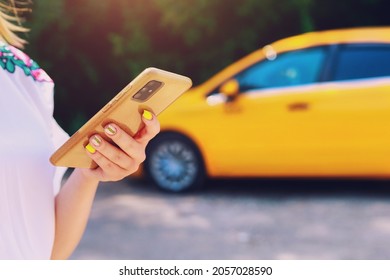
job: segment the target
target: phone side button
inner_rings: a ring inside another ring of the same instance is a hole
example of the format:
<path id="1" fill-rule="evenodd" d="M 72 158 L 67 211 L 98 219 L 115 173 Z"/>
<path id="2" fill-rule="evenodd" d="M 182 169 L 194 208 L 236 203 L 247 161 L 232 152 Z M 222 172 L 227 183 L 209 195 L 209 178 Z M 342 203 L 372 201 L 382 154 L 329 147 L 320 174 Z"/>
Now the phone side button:
<path id="1" fill-rule="evenodd" d="M 104 112 L 108 111 L 111 107 L 111 104 L 107 104 L 103 109 L 103 113 Z"/>
<path id="2" fill-rule="evenodd" d="M 118 95 L 114 97 L 115 102 L 116 101 L 123 97 L 123 96 L 126 92 L 127 91 L 122 91 L 122 92 L 118 94 Z"/>
<path id="3" fill-rule="evenodd" d="M 125 92 L 129 91 L 132 87 L 132 83 L 128 84 L 124 89 L 123 92 Z"/>

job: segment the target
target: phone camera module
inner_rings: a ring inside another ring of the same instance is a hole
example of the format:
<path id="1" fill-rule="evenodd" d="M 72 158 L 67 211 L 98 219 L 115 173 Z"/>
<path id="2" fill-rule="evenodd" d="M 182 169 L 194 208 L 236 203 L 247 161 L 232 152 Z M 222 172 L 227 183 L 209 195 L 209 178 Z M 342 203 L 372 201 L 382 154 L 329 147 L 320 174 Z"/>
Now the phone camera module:
<path id="1" fill-rule="evenodd" d="M 133 97 L 133 99 L 140 101 L 145 101 L 151 97 L 154 94 L 162 87 L 163 83 L 159 81 L 153 80 L 151 81 L 150 81 L 139 90 Z"/>

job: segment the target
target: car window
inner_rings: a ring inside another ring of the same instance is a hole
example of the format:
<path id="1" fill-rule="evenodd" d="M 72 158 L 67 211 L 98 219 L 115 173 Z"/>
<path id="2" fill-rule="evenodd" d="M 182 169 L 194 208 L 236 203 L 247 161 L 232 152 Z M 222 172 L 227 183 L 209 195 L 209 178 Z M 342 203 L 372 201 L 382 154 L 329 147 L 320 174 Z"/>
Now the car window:
<path id="1" fill-rule="evenodd" d="M 377 77 L 390 76 L 390 45 L 363 45 L 355 46 L 349 45 L 347 46 L 342 46 L 339 52 L 334 73 L 333 74 L 333 80 L 346 80 L 368 78 Z"/>
<path id="2" fill-rule="evenodd" d="M 263 89 L 277 87 L 284 87 L 308 84 L 318 82 L 319 78 L 325 58 L 326 52 L 326 47 L 317 47 L 292 52 L 282 53 L 272 60 L 265 60 L 258 63 L 247 69 L 235 77 L 239 82 L 241 92 L 257 89 Z"/>

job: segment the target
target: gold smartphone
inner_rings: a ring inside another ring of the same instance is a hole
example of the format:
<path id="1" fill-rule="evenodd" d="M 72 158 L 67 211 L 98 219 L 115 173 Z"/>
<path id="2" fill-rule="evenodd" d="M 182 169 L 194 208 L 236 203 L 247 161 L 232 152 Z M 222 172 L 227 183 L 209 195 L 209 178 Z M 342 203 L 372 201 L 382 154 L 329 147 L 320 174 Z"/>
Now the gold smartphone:
<path id="1" fill-rule="evenodd" d="M 76 132 L 51 156 L 50 161 L 53 165 L 68 167 L 93 168 L 97 166 L 87 155 L 85 151 L 85 146 L 89 143 L 89 139 L 93 134 L 98 134 L 108 141 L 113 142 L 104 134 L 104 126 L 112 122 L 116 124 L 133 137 L 143 125 L 141 117 L 144 110 L 148 110 L 156 115 L 160 113 L 193 85 L 190 78 L 180 75 L 155 68 L 147 68 L 140 74 Z"/>

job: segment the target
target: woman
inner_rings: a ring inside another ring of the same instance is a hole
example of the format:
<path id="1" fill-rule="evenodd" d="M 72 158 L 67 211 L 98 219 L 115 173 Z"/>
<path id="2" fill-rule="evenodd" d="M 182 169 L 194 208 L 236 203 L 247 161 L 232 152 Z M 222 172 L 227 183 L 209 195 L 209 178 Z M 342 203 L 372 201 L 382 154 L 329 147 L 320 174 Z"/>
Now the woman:
<path id="1" fill-rule="evenodd" d="M 60 182 L 64 171 L 54 167 L 49 163 L 48 158 L 68 137 L 53 118 L 53 83 L 49 76 L 33 61 L 16 47 L 22 48 L 24 43 L 14 32 L 27 31 L 15 23 L 17 19 L 16 15 L 10 16 L 14 2 L 9 0 L 9 4 L 0 4 L 0 109 L 1 113 L 0 126 L 2 133 L 0 144 L 0 259 L 65 259 L 70 256 L 80 240 L 85 228 L 99 181 L 117 181 L 136 171 L 139 165 L 145 158 L 145 146 L 159 132 L 159 124 L 154 115 L 147 111 L 143 113 L 144 128 L 133 138 L 113 123 L 106 128 L 106 133 L 120 148 L 115 147 L 101 138 L 98 142 L 93 136 L 86 152 L 99 166 L 95 169 L 75 169 L 60 190 Z"/>

